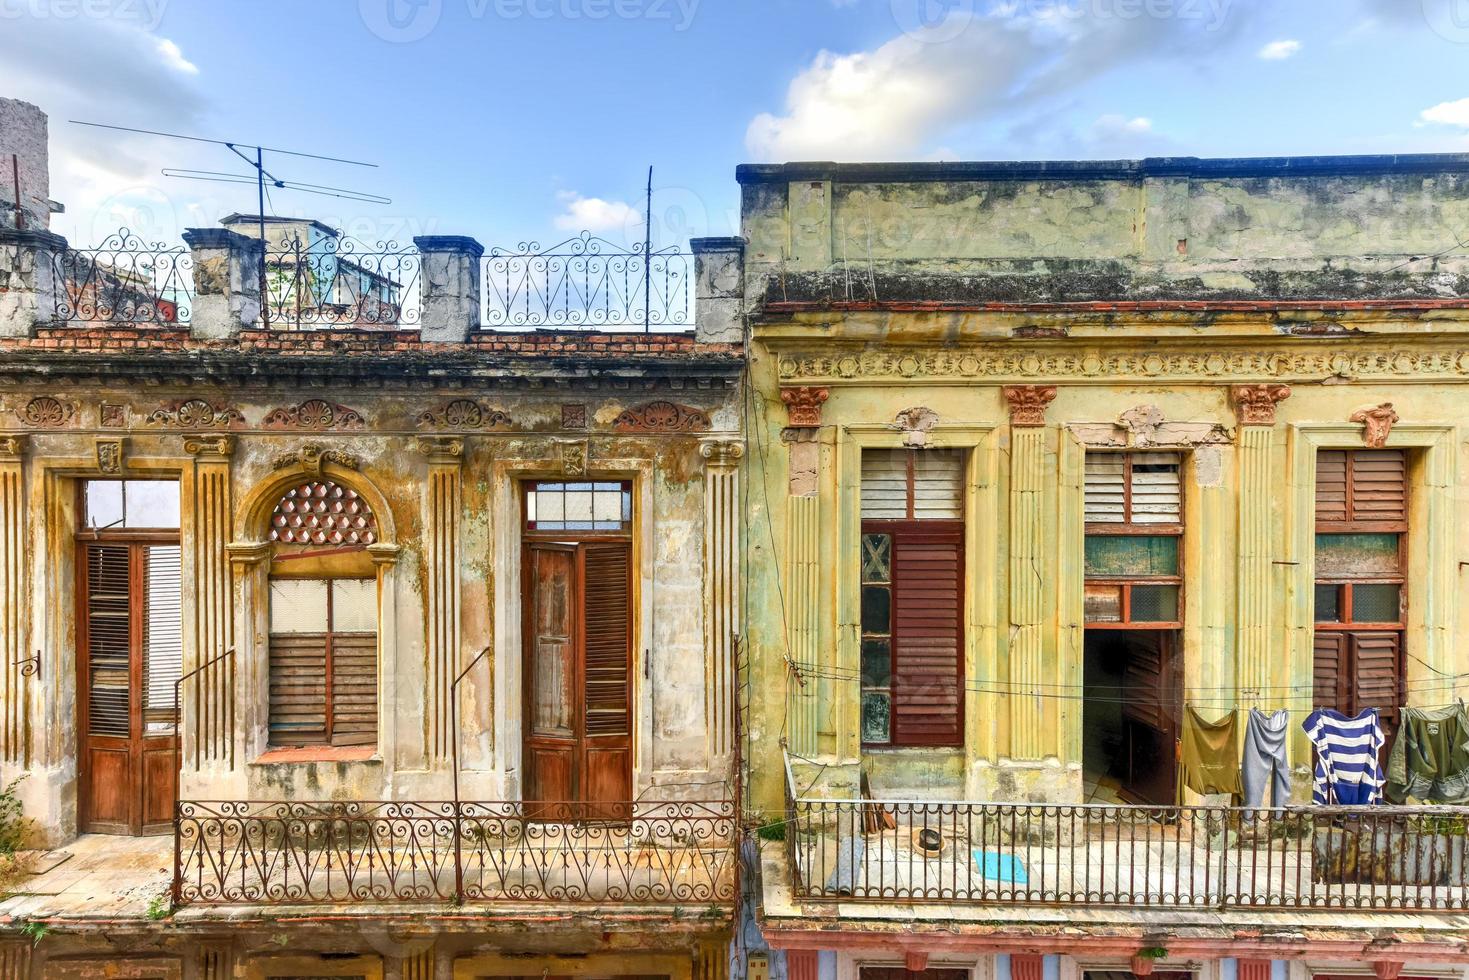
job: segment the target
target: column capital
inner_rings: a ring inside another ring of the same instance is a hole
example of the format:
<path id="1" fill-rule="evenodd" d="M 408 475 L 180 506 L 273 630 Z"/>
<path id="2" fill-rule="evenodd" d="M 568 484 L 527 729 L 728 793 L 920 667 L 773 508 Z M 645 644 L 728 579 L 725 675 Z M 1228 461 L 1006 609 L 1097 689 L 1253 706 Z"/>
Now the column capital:
<path id="1" fill-rule="evenodd" d="M 708 467 L 712 469 L 736 467 L 745 454 L 745 446 L 742 441 L 731 439 L 707 439 L 700 442 L 700 452 Z"/>
<path id="2" fill-rule="evenodd" d="M 1286 384 L 1253 384 L 1251 385 L 1236 385 L 1231 388 L 1231 397 L 1237 409 L 1240 425 L 1257 425 L 1272 426 L 1276 423 L 1277 405 L 1291 396 L 1291 388 Z"/>
<path id="3" fill-rule="evenodd" d="M 793 428 L 819 428 L 821 424 L 822 407 L 829 398 L 831 390 L 827 387 L 804 386 L 782 388 L 780 392 L 782 402 L 787 406 L 789 426 Z"/>
<path id="4" fill-rule="evenodd" d="M 465 449 L 465 444 L 462 438 L 443 436 L 419 436 L 417 442 L 418 452 L 429 460 L 430 465 L 458 467 L 462 465 Z"/>
<path id="5" fill-rule="evenodd" d="M 183 443 L 184 451 L 200 462 L 210 461 L 215 462 L 227 460 L 233 455 L 236 443 L 235 436 L 216 434 L 184 435 Z"/>
<path id="6" fill-rule="evenodd" d="M 1010 423 L 1012 427 L 1044 427 L 1046 423 L 1046 412 L 1050 403 L 1055 399 L 1058 389 L 1054 386 L 1026 385 L 1024 386 L 1005 386 L 1002 391 L 1010 410 Z"/>
<path id="7" fill-rule="evenodd" d="M 20 433 L 7 433 L 0 436 L 0 462 L 10 462 L 22 460 L 28 446 L 28 435 Z"/>

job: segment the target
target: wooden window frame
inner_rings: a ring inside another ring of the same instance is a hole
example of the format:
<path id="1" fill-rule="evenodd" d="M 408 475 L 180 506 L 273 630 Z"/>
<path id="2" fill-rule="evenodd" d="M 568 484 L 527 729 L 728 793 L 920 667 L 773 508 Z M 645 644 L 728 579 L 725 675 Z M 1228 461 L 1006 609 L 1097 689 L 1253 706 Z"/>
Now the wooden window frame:
<path id="1" fill-rule="evenodd" d="M 1151 450 L 1111 452 L 1087 449 L 1083 455 L 1083 473 L 1086 455 L 1123 457 L 1123 522 L 1084 522 L 1084 537 L 1168 537 L 1177 539 L 1180 573 L 1169 576 L 1113 575 L 1089 575 L 1084 572 L 1084 585 L 1119 586 L 1121 618 L 1115 622 L 1083 620 L 1083 629 L 1129 631 L 1160 630 L 1179 630 L 1183 628 L 1182 616 L 1186 600 L 1185 580 L 1182 573 L 1184 536 L 1187 517 L 1183 480 L 1184 462 L 1183 453 L 1179 452 L 1179 521 L 1171 523 L 1139 523 L 1132 521 L 1133 469 L 1137 453 Z M 1178 590 L 1178 619 L 1166 621 L 1132 621 L 1131 616 L 1133 586 L 1175 586 Z M 1087 491 L 1083 475 L 1083 496 Z"/>
<path id="2" fill-rule="evenodd" d="M 374 698 L 375 717 L 372 742 L 368 743 L 337 743 L 335 732 L 335 641 L 338 636 L 363 636 L 367 634 L 334 630 L 334 583 L 341 581 L 376 582 L 370 577 L 347 575 L 294 578 L 283 576 L 272 577 L 270 581 L 306 581 L 326 583 L 327 627 L 325 633 L 276 634 L 272 631 L 267 634 L 267 649 L 273 644 L 275 636 L 321 636 L 323 640 L 324 689 L 323 698 L 323 740 L 316 741 L 277 742 L 269 723 L 271 705 L 267 703 L 267 746 L 269 750 L 324 749 L 344 749 L 376 747 L 380 738 L 381 705 L 379 697 Z M 381 680 L 381 619 L 380 614 L 374 631 L 376 668 L 374 672 L 375 680 Z"/>

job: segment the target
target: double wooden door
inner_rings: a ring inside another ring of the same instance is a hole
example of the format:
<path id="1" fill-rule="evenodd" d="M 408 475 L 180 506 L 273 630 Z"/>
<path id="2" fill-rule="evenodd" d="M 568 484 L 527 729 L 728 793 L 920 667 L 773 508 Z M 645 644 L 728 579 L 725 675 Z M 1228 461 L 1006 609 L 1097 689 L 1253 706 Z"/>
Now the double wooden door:
<path id="1" fill-rule="evenodd" d="M 552 820 L 620 816 L 632 796 L 632 594 L 630 545 L 625 541 L 527 542 L 525 546 L 524 762 L 526 802 L 568 804 L 534 811 Z"/>
<path id="2" fill-rule="evenodd" d="M 181 558 L 177 537 L 142 540 L 99 540 L 79 544 L 77 640 L 79 740 L 79 825 L 83 832 L 128 834 L 165 833 L 172 825 L 176 763 L 176 684 L 182 667 Z"/>

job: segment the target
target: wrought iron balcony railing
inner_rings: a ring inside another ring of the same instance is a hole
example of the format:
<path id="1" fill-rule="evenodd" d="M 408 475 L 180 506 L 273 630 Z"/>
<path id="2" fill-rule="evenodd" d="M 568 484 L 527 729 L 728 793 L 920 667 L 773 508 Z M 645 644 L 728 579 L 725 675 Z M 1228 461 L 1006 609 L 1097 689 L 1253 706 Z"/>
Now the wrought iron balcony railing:
<path id="1" fill-rule="evenodd" d="M 801 899 L 915 904 L 1040 905 L 1076 904 L 1174 909 L 1380 909 L 1459 913 L 1469 907 L 1469 807 L 1320 807 L 1254 810 L 1230 807 L 1176 807 L 823 800 L 789 798 L 786 839 L 796 895 Z"/>
<path id="2" fill-rule="evenodd" d="M 267 802 L 180 802 L 176 810 L 174 896 L 177 905 L 311 905 L 475 903 L 530 903 L 700 907 L 731 906 L 736 889 L 736 809 L 733 801 L 588 804 L 547 803 Z"/>

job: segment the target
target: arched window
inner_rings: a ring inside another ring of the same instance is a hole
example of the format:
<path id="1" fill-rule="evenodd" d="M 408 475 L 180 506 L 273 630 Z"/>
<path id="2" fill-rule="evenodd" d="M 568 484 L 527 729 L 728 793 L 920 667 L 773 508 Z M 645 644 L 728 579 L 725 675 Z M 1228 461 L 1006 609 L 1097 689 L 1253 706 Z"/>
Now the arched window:
<path id="1" fill-rule="evenodd" d="M 272 552 L 270 571 L 270 616 L 269 741 L 273 747 L 340 746 L 371 746 L 376 744 L 378 704 L 378 593 L 375 568 L 366 548 L 378 541 L 378 523 L 367 501 L 354 490 L 331 479 L 321 478 L 295 484 L 283 493 L 270 516 L 268 537 Z"/>

